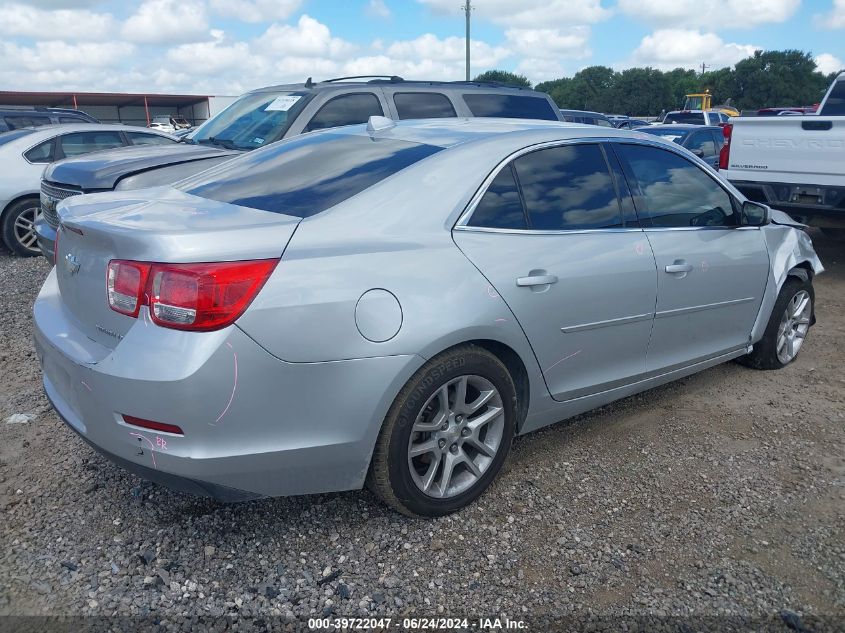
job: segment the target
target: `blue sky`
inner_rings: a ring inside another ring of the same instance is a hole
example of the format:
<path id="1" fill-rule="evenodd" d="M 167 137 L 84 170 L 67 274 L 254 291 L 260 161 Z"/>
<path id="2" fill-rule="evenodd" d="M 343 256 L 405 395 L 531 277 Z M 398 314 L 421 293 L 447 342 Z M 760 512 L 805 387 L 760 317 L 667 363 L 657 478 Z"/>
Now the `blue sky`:
<path id="1" fill-rule="evenodd" d="M 352 74 L 398 74 L 409 78 L 463 79 L 464 20 L 458 0 L 0 0 L 0 90 L 158 91 L 233 95 L 263 85 Z M 813 53 L 825 73 L 845 66 L 845 0 L 474 0 L 472 43 L 474 74 L 493 67 L 519 72 L 535 82 L 569 75 L 586 66 L 600 63 L 619 69 L 637 65 L 662 68 L 697 67 L 703 62 L 714 68 L 729 66 L 758 49 L 795 48 Z"/>

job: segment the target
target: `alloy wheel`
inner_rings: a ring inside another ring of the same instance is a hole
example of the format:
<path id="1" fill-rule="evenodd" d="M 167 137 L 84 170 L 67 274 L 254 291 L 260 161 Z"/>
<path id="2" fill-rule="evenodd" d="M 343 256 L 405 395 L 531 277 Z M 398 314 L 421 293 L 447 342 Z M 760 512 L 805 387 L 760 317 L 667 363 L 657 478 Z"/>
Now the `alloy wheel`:
<path id="1" fill-rule="evenodd" d="M 799 290 L 788 303 L 781 320 L 778 330 L 776 353 L 779 361 L 784 365 L 792 361 L 799 352 L 810 326 L 812 303 L 809 293 L 805 290 Z"/>
<path id="2" fill-rule="evenodd" d="M 36 254 L 40 252 L 37 243 L 37 237 L 35 229 L 35 222 L 41 216 L 40 206 L 27 207 L 15 220 L 14 225 L 14 236 L 16 240 L 24 249 Z"/>
<path id="3" fill-rule="evenodd" d="M 441 385 L 425 403 L 416 417 L 408 443 L 408 462 L 412 479 L 418 488 L 426 495 L 437 498 L 449 498 L 461 494 L 473 486 L 489 468 L 502 444 L 504 427 L 504 409 L 501 394 L 490 381 L 479 375 L 462 375 Z"/>

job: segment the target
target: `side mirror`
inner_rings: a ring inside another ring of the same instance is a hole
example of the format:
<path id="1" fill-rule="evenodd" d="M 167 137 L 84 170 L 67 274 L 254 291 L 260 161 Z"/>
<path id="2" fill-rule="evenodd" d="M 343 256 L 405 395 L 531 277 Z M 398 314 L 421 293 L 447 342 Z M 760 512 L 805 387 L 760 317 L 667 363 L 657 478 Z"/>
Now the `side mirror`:
<path id="1" fill-rule="evenodd" d="M 743 203 L 741 211 L 741 226 L 764 226 L 770 223 L 771 217 L 771 209 L 766 205 L 748 200 Z"/>

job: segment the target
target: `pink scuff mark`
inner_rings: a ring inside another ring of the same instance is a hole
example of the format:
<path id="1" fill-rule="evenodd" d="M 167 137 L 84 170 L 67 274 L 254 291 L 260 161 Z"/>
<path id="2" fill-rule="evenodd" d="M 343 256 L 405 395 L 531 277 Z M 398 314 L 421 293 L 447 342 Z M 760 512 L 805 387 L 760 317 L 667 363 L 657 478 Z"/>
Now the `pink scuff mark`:
<path id="1" fill-rule="evenodd" d="M 227 413 L 233 401 L 236 392 L 238 381 L 238 361 L 236 352 L 233 349 L 234 367 L 234 375 L 233 388 L 228 402 L 226 406 L 217 418 L 213 424 L 218 423 Z M 231 344 L 227 342 L 226 344 L 230 349 L 232 348 Z"/>
<path id="2" fill-rule="evenodd" d="M 129 435 L 145 440 L 149 444 L 150 448 L 150 452 L 154 469 L 158 470 L 155 458 L 155 449 L 154 451 L 155 446 L 152 441 L 145 436 L 139 433 L 131 432 L 130 431 Z"/>
<path id="3" fill-rule="evenodd" d="M 552 369 L 562 362 L 567 360 L 581 353 L 582 350 L 577 350 L 577 351 L 562 358 L 555 363 L 546 370 L 545 369 L 544 373 L 548 373 Z"/>
<path id="4" fill-rule="evenodd" d="M 93 390 L 84 380 L 80 380 L 81 384 L 90 392 L 94 391 Z"/>

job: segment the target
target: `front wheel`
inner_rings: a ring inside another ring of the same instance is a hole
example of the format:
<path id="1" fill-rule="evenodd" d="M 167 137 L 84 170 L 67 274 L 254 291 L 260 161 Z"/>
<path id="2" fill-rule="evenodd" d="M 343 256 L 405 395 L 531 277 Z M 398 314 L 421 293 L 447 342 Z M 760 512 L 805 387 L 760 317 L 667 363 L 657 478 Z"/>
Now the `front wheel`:
<path id="1" fill-rule="evenodd" d="M 475 345 L 464 345 L 445 352 L 432 359 L 413 376 L 399 394 L 391 407 L 377 441 L 367 479 L 367 486 L 388 505 L 407 515 L 429 517 L 442 516 L 464 507 L 480 496 L 499 472 L 509 451 L 517 423 L 518 408 L 514 382 L 506 367 L 495 355 Z"/>
<path id="2" fill-rule="evenodd" d="M 19 201 L 9 207 L 3 215 L 2 222 L 2 237 L 7 247 L 17 254 L 23 256 L 34 256 L 42 254 L 36 241 L 35 222 L 40 214 L 40 205 L 39 200 L 30 198 Z"/>
<path id="3" fill-rule="evenodd" d="M 800 350 L 812 324 L 814 303 L 814 290 L 811 282 L 794 277 L 789 277 L 783 286 L 774 307 L 762 339 L 755 344 L 752 352 L 738 360 L 743 364 L 758 369 L 770 370 L 783 368 L 796 358 Z"/>

